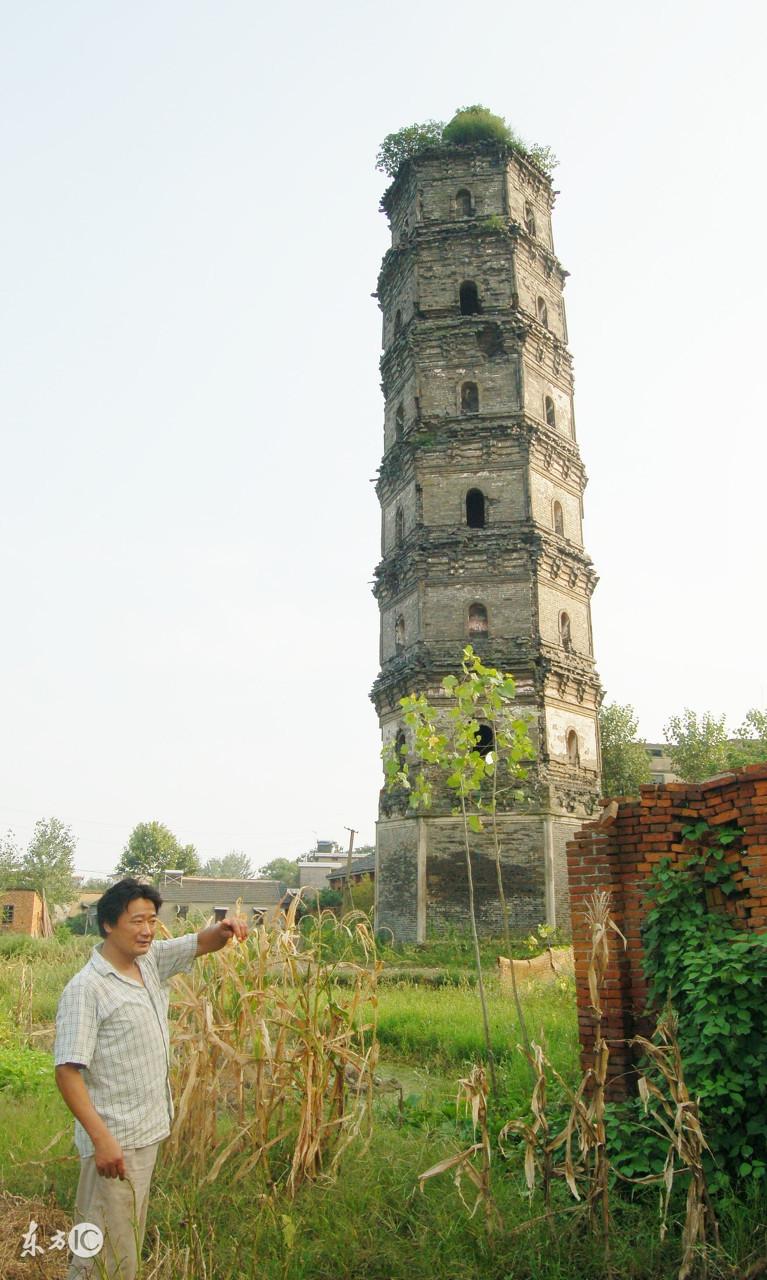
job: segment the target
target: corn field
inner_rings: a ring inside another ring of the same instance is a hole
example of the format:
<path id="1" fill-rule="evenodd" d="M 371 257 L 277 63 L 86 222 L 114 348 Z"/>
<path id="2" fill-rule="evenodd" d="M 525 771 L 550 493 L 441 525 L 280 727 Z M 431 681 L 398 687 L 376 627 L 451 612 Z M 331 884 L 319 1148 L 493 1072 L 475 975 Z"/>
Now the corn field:
<path id="1" fill-rule="evenodd" d="M 292 1196 L 304 1181 L 334 1175 L 340 1156 L 352 1141 L 369 1139 L 372 1121 L 372 1094 L 378 1048 L 376 1038 L 376 985 L 381 966 L 367 915 L 353 911 L 338 923 L 330 912 L 321 913 L 309 939 L 297 928 L 298 897 L 276 924 L 257 926 L 245 943 L 233 943 L 176 980 L 174 994 L 174 1060 L 170 1075 L 177 1114 L 164 1159 L 189 1168 L 202 1182 L 213 1183 L 226 1163 L 235 1181 L 255 1177 L 266 1191 L 283 1185 Z M 367 961 L 361 964 L 347 957 L 360 953 L 360 944 Z"/>

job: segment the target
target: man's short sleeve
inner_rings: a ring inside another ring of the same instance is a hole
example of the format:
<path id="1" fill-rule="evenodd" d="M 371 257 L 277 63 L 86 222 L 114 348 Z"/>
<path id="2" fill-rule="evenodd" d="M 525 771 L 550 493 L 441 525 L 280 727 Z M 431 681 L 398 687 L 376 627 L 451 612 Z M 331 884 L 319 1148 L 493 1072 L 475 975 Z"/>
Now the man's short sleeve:
<path id="1" fill-rule="evenodd" d="M 81 982 L 70 982 L 64 990 L 58 1004 L 56 1019 L 56 1035 L 54 1049 L 54 1062 L 55 1066 L 71 1063 L 89 1067 L 96 1045 L 98 1024 L 97 1007 L 95 994 Z"/>
<path id="2" fill-rule="evenodd" d="M 175 974 L 191 971 L 197 952 L 197 933 L 192 933 L 175 938 L 157 941 L 152 944 L 152 957 L 156 961 L 160 983 L 166 985 Z"/>

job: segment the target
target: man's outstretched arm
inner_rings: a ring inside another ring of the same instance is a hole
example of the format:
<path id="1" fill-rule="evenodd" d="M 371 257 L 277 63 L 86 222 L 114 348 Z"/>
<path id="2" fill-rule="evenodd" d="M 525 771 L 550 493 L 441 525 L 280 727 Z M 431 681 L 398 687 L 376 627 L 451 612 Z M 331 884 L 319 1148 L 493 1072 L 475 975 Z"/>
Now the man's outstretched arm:
<path id="1" fill-rule="evenodd" d="M 249 931 L 248 926 L 245 922 L 234 917 L 227 917 L 197 933 L 197 956 L 208 954 L 219 950 L 224 947 L 230 938 L 234 937 L 239 941 L 243 941 L 248 937 Z"/>

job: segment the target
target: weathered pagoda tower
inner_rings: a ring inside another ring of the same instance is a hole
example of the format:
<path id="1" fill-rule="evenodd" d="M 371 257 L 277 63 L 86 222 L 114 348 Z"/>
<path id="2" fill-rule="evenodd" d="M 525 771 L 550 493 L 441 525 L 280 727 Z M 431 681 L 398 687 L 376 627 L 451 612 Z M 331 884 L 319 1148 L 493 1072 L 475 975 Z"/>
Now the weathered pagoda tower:
<path id="1" fill-rule="evenodd" d="M 601 693 L 593 657 L 590 598 L 597 579 L 582 543 L 582 497 L 586 479 L 575 438 L 572 363 L 567 344 L 563 291 L 566 274 L 554 253 L 551 226 L 554 192 L 538 168 L 509 148 L 485 142 L 466 146 L 437 145 L 404 162 L 381 202 L 391 224 L 392 244 L 384 258 L 376 291 L 383 314 L 384 455 L 376 487 L 382 510 L 382 552 L 374 589 L 380 608 L 380 671 L 372 692 L 385 743 L 403 733 L 398 698 L 422 690 L 439 704 L 443 676 L 458 672 L 463 646 L 469 641 L 487 663 L 514 673 L 520 702 L 533 710 L 532 733 L 538 751 L 525 802 L 502 814 L 505 887 L 515 927 L 530 928 L 545 920 L 568 927 L 565 841 L 597 804 L 600 765 L 597 714 Z M 467 892 L 461 825 L 446 802 L 421 815 L 408 810 L 404 798 L 382 791 L 377 836 L 377 922 L 401 939 L 422 940 L 442 927 L 467 923 Z M 496 870 L 489 838 L 473 835 L 473 863 L 481 925 L 499 931 Z"/>

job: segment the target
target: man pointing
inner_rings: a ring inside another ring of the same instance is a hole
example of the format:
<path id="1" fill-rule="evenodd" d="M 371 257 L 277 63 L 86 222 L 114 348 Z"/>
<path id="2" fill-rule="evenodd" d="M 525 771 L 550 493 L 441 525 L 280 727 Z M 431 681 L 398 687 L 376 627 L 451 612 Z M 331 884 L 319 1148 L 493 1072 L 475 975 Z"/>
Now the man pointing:
<path id="1" fill-rule="evenodd" d="M 230 916 L 199 932 L 165 940 L 154 940 L 162 898 L 156 887 L 126 878 L 110 887 L 97 902 L 98 927 L 104 941 L 94 949 L 90 959 L 63 989 L 57 1012 L 54 1057 L 57 1086 L 75 1118 L 75 1143 L 81 1158 L 75 1221 L 96 1224 L 104 1234 L 103 1250 L 94 1258 L 73 1258 L 68 1280 L 106 1275 L 111 1280 L 135 1280 L 144 1235 L 151 1179 L 160 1143 L 169 1133 L 174 1114 L 169 1081 L 168 983 L 175 974 L 191 971 L 194 958 L 220 949 L 233 937 L 242 942 L 248 935 L 247 924 Z"/>

